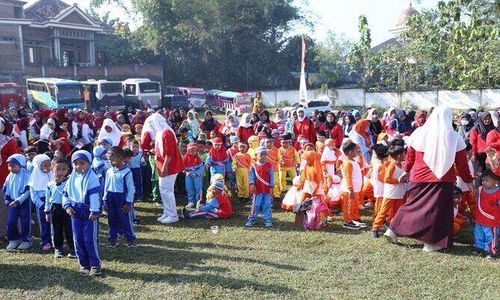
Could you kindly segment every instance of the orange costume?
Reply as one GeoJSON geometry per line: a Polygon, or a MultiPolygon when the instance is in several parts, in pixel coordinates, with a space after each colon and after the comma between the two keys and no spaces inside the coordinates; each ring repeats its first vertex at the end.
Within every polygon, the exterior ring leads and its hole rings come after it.
{"type": "Polygon", "coordinates": [[[286,186],[286,182],[287,176],[291,180],[297,176],[296,165],[300,163],[300,159],[297,150],[290,146],[286,149],[280,146],[279,152],[282,159],[280,171],[280,175],[281,187],[284,189],[286,186]]]}
{"type": "Polygon", "coordinates": [[[361,192],[363,179],[362,178],[362,171],[360,166],[357,160],[352,160],[346,158],[342,164],[342,177],[343,175],[341,186],[341,204],[344,221],[345,223],[349,223],[360,220],[360,215],[357,203],[361,192]],[[354,199],[351,200],[350,193],[354,193],[354,199]]]}
{"type": "Polygon", "coordinates": [[[455,206],[454,209],[453,231],[453,236],[457,236],[457,235],[462,229],[466,227],[467,224],[465,220],[463,215],[459,213],[459,207],[455,206]]]}
{"type": "Polygon", "coordinates": [[[320,196],[321,199],[324,194],[322,182],[323,182],[322,168],[320,162],[320,155],[314,151],[310,150],[303,153],[303,158],[306,164],[301,174],[300,179],[301,177],[300,183],[298,189],[303,191],[303,199],[312,196],[320,196]]]}
{"type": "Polygon", "coordinates": [[[270,150],[269,148],[268,151],[266,158],[267,162],[268,162],[272,165],[274,172],[274,177],[276,178],[274,187],[273,188],[273,198],[277,198],[281,197],[281,181],[277,179],[279,179],[280,169],[280,165],[282,160],[281,155],[279,149],[278,149],[273,146],[270,150]]]}
{"type": "Polygon", "coordinates": [[[233,157],[232,168],[236,175],[236,179],[237,193],[239,198],[245,198],[245,199],[250,197],[249,188],[249,172],[253,162],[251,155],[247,153],[243,153],[237,152],[233,157]]]}

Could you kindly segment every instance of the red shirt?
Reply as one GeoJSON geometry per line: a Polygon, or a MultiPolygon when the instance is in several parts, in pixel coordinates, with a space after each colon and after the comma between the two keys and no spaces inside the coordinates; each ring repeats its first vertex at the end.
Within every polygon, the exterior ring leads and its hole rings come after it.
{"type": "Polygon", "coordinates": [[[324,124],[320,127],[320,131],[324,131],[328,133],[330,138],[334,140],[337,148],[341,148],[344,135],[342,129],[342,128],[339,124],[335,124],[333,128],[331,130],[327,130],[326,126],[324,124]]]}
{"type": "Polygon", "coordinates": [[[247,128],[243,127],[238,127],[236,134],[240,139],[243,142],[248,142],[248,138],[253,135],[254,135],[254,132],[252,127],[247,128]]]}
{"type": "Polygon", "coordinates": [[[214,197],[216,201],[217,201],[219,205],[218,210],[218,215],[220,219],[227,219],[231,217],[233,210],[232,211],[232,206],[229,199],[228,198],[224,193],[220,195],[214,197]]]}
{"type": "Polygon", "coordinates": [[[181,155],[180,151],[176,144],[176,140],[174,134],[169,130],[165,130],[162,135],[163,148],[164,152],[162,156],[157,145],[155,148],[156,157],[157,163],[157,168],[160,172],[167,157],[171,158],[168,164],[167,176],[170,175],[176,174],[184,170],[184,166],[183,159],[181,155]]]}
{"type": "Polygon", "coordinates": [[[472,151],[475,155],[479,153],[485,153],[485,150],[488,146],[487,142],[482,137],[477,131],[476,129],[471,129],[469,137],[469,141],[472,147],[472,151]]]}
{"type": "MultiPolygon", "coordinates": [[[[254,178],[253,183],[255,186],[255,194],[269,194],[272,190],[272,186],[267,184],[271,184],[271,176],[275,175],[271,172],[272,170],[272,165],[268,162],[260,165],[256,162],[253,166],[254,178]],[[259,177],[262,179],[261,181],[259,177]]],[[[251,176],[252,178],[252,173],[251,176]]]]}
{"type": "MultiPolygon", "coordinates": [[[[410,181],[415,182],[455,182],[457,175],[453,166],[450,169],[441,179],[438,179],[423,160],[424,152],[419,152],[410,146],[407,151],[405,162],[405,172],[411,172],[411,176],[410,181]]],[[[466,183],[471,183],[473,179],[470,173],[467,160],[466,151],[462,150],[456,153],[455,158],[455,165],[459,175],[466,183]]]]}
{"type": "Polygon", "coordinates": [[[316,141],[316,133],[315,126],[313,122],[306,118],[301,122],[298,121],[294,122],[294,133],[295,137],[302,135],[310,142],[314,144],[316,141]]]}
{"type": "Polygon", "coordinates": [[[142,149],[144,153],[146,153],[151,150],[154,144],[154,141],[152,141],[151,136],[149,132],[145,132],[145,133],[141,138],[141,142],[140,140],[141,145],[141,149],[142,149]]]}
{"type": "Polygon", "coordinates": [[[486,144],[490,147],[494,148],[497,152],[500,152],[500,131],[496,130],[491,130],[487,135],[486,144]]]}
{"type": "Polygon", "coordinates": [[[228,157],[230,161],[230,163],[232,163],[234,156],[234,155],[238,153],[240,151],[237,149],[230,148],[226,151],[228,156],[228,157]]]}
{"type": "Polygon", "coordinates": [[[9,173],[7,161],[8,157],[9,157],[14,154],[20,153],[20,151],[17,142],[13,139],[11,138],[0,150],[1,157],[0,174],[0,186],[3,186],[6,179],[9,173]]]}
{"type": "Polygon", "coordinates": [[[476,211],[475,222],[477,224],[489,227],[500,227],[500,189],[496,188],[496,190],[487,192],[482,186],[479,191],[479,195],[477,204],[478,208],[476,211]]]}

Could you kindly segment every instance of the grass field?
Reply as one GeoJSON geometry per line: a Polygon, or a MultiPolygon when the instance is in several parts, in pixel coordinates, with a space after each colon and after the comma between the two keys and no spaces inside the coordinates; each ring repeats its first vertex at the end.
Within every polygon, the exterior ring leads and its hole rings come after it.
{"type": "MultiPolygon", "coordinates": [[[[463,299],[473,298],[500,299],[500,260],[492,262],[470,255],[470,227],[459,238],[454,249],[446,253],[425,254],[418,243],[403,238],[403,245],[390,245],[383,239],[372,239],[366,230],[356,233],[342,229],[339,217],[322,232],[307,232],[293,224],[293,214],[278,212],[274,213],[275,225],[273,229],[246,229],[242,228],[249,206],[235,205],[236,214],[233,219],[225,221],[194,220],[182,221],[173,226],[162,225],[156,221],[161,209],[150,203],[138,203],[137,212],[144,222],[136,228],[139,247],[130,249],[122,245],[114,249],[102,247],[104,277],[98,278],[85,277],[79,274],[76,261],[65,258],[56,260],[49,254],[42,254],[34,250],[27,253],[10,253],[0,250],[0,299],[89,299],[93,298],[120,299],[289,299],[293,298],[310,299],[354,299],[367,298],[418,299],[422,298],[463,299]],[[210,228],[214,223],[220,226],[219,234],[212,234],[210,228]]],[[[106,243],[106,227],[104,223],[101,227],[101,247],[106,243]]]]}

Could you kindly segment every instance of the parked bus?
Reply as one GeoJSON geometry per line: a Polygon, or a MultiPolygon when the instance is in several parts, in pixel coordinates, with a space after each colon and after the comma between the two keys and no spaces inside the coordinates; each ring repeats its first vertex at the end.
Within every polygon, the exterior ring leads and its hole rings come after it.
{"type": "Polygon", "coordinates": [[[0,83],[0,108],[5,109],[5,108],[16,107],[18,108],[23,106],[25,103],[25,96],[23,91],[20,85],[16,83],[0,83]]]}
{"type": "Polygon", "coordinates": [[[196,109],[196,110],[200,110],[205,106],[206,100],[206,93],[204,89],[202,88],[196,88],[180,87],[179,89],[183,92],[186,96],[187,94],[190,107],[196,109]]]}
{"type": "Polygon", "coordinates": [[[240,115],[243,113],[251,113],[252,109],[252,103],[253,93],[243,92],[233,92],[225,91],[217,95],[219,99],[219,105],[223,107],[226,110],[230,110],[235,111],[236,115],[240,115]]]}
{"type": "Polygon", "coordinates": [[[89,80],[85,81],[82,81],[84,98],[87,106],[100,110],[108,107],[112,109],[117,110],[123,109],[125,104],[124,99],[123,87],[121,81],[93,80],[89,80]]]}
{"type": "Polygon", "coordinates": [[[43,108],[83,108],[85,104],[84,102],[81,83],[77,81],[54,78],[32,78],[26,80],[27,86],[27,96],[30,107],[34,109],[43,108]]]}
{"type": "Polygon", "coordinates": [[[224,91],[218,90],[210,90],[206,92],[206,103],[209,109],[214,110],[223,110],[223,108],[220,104],[220,102],[218,96],[219,94],[223,92],[224,91]]]}
{"type": "Polygon", "coordinates": [[[147,103],[153,108],[159,108],[161,104],[162,96],[161,86],[159,82],[144,78],[131,78],[123,81],[123,88],[125,100],[125,104],[128,106],[130,105],[134,107],[144,107],[147,103]]]}

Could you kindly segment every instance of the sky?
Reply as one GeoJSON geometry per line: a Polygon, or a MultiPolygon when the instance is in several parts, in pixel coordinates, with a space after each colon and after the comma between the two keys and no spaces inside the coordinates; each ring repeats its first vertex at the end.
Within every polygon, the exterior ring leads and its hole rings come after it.
{"type": "MultiPolygon", "coordinates": [[[[372,47],[392,37],[389,30],[395,26],[401,12],[408,8],[410,1],[417,10],[433,8],[437,5],[438,0],[416,0],[412,1],[406,0],[295,0],[295,3],[308,15],[310,20],[315,24],[314,30],[301,27],[294,29],[298,33],[304,33],[309,35],[320,41],[324,40],[326,33],[330,30],[338,34],[343,34],[347,38],[353,40],[358,40],[358,17],[362,14],[366,15],[372,35],[372,47]]],[[[131,19],[122,11],[115,7],[105,6],[101,11],[112,10],[111,16],[120,18],[120,20],[131,22],[131,29],[136,28],[138,24],[134,24],[135,18],[131,19]]],[[[82,9],[88,8],[90,0],[62,0],[70,4],[77,2],[82,9]]],[[[28,0],[28,4],[37,0],[28,0]]]]}

